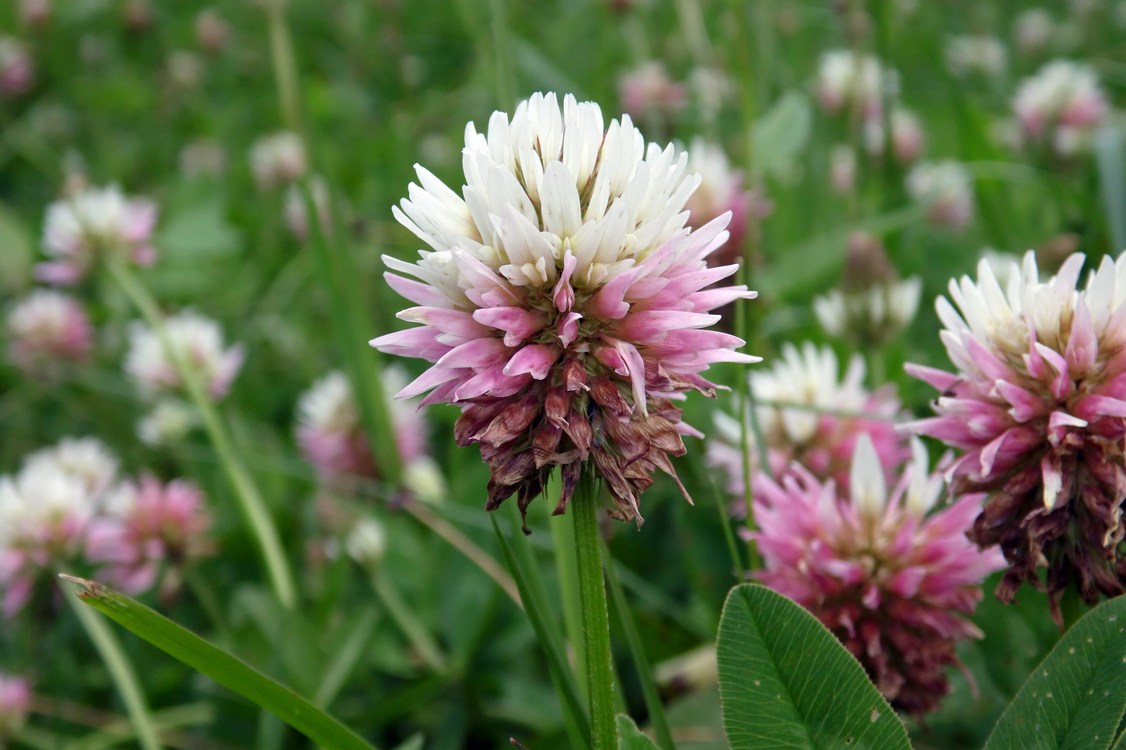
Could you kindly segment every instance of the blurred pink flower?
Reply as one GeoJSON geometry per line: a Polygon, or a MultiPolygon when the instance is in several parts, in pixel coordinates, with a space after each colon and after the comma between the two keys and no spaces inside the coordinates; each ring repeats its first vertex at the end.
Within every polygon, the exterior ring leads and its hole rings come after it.
{"type": "Polygon", "coordinates": [[[830,151],[830,183],[834,191],[840,194],[847,195],[853,193],[856,187],[857,159],[855,149],[849,145],[838,144],[830,151]]]}
{"type": "Polygon", "coordinates": [[[395,217],[430,246],[415,264],[384,256],[390,269],[422,280],[386,273],[391,288],[420,306],[400,311],[399,318],[423,325],[376,338],[372,344],[384,352],[426,359],[434,364],[398,395],[408,397],[431,391],[422,403],[449,402],[463,407],[454,432],[460,445],[478,443],[492,471],[487,508],[493,509],[515,492],[522,510],[542,492],[555,465],[562,467],[562,494],[556,510],[563,513],[584,464],[590,460],[611,492],[617,519],[641,521],[638,500],[658,468],[676,477],[669,456],[685,452],[680,434],[695,434],[672,403],[690,389],[711,393],[714,386],[699,375],[715,361],[750,362],[755,358],[734,351],[744,343],[733,335],[705,329],[719,320],[708,311],[735,300],[754,297],[745,287],[710,288],[736,271],[734,265],[709,269],[705,259],[726,240],[727,214],[690,233],[683,208],[700,177],[687,173],[687,155],[646,143],[627,115],[605,126],[599,106],[566,97],[561,108],[554,94],[537,94],[518,106],[512,118],[494,112],[486,136],[468,125],[463,160],[466,184],[460,197],[422,167],[395,217]]]}
{"type": "Polygon", "coordinates": [[[40,373],[59,360],[81,362],[87,360],[92,347],[93,332],[85,310],[77,300],[58,291],[39,288],[12,307],[7,316],[8,350],[11,360],[26,373],[40,373]]]}
{"type": "Polygon", "coordinates": [[[179,356],[187,366],[191,367],[205,390],[213,398],[222,398],[228,391],[231,383],[241,368],[244,358],[244,350],[240,345],[224,348],[222,333],[218,323],[191,310],[185,310],[165,320],[168,344],[176,354],[169,352],[155,331],[136,322],[130,332],[130,345],[124,364],[125,371],[137,384],[142,393],[147,397],[166,392],[179,392],[184,388],[174,356],[179,356]]]}
{"type": "Polygon", "coordinates": [[[282,131],[261,137],[251,147],[250,158],[253,175],[259,188],[265,190],[276,188],[300,180],[306,173],[308,168],[305,150],[302,140],[297,134],[289,131],[282,131]]]}
{"type": "Polygon", "coordinates": [[[210,53],[219,53],[227,46],[230,36],[230,27],[214,7],[207,7],[198,13],[195,19],[194,26],[196,41],[203,50],[210,53]]]}
{"type": "Polygon", "coordinates": [[[24,725],[29,714],[32,695],[30,685],[25,678],[8,674],[0,673],[0,742],[16,734],[24,725]]]}
{"type": "Polygon", "coordinates": [[[957,373],[910,364],[907,371],[940,390],[935,406],[938,416],[911,423],[913,431],[941,440],[964,452],[948,470],[955,492],[990,493],[969,537],[981,545],[1000,544],[1010,565],[996,593],[1009,602],[1023,581],[1044,590],[1038,569],[1047,567],[1046,587],[1057,621],[1059,596],[1073,584],[1088,603],[1124,593],[1126,577],[1122,507],[1126,484],[1126,256],[1103,259],[1082,290],[1075,287],[1085,260],[1081,253],[1068,257],[1057,275],[1042,283],[1032,251],[1003,291],[988,260],[979,262],[977,281],[967,277],[950,281],[950,296],[958,310],[945,297],[937,300],[943,342],[957,373]]]}
{"type": "Polygon", "coordinates": [[[31,56],[25,44],[14,37],[0,35],[0,96],[13,97],[25,93],[30,89],[34,79],[34,70],[31,56]]]}
{"type": "Polygon", "coordinates": [[[156,477],[146,475],[135,483],[126,483],[108,496],[103,512],[90,521],[85,537],[86,555],[89,561],[102,566],[98,575],[128,593],[136,594],[153,588],[162,564],[177,570],[209,551],[211,546],[206,534],[212,523],[201,491],[191,483],[178,479],[163,485],[156,477]]]}
{"type": "MultiPolygon", "coordinates": [[[[891,121],[893,153],[897,162],[906,165],[916,160],[922,153],[925,143],[925,133],[920,119],[913,113],[906,109],[897,107],[892,112],[891,121]]],[[[878,158],[883,156],[885,145],[885,130],[882,118],[876,117],[865,120],[863,134],[865,148],[870,155],[878,158]]]]}
{"type": "Polygon", "coordinates": [[[47,210],[43,241],[44,249],[50,260],[37,265],[35,271],[40,281],[60,285],[73,285],[82,279],[103,254],[124,258],[141,265],[151,265],[155,259],[155,251],[150,243],[157,216],[157,206],[149,200],[127,198],[115,185],[105,188],[88,188],[69,198],[51,204],[47,210]]]}
{"type": "Polygon", "coordinates": [[[622,74],[618,83],[619,97],[623,110],[639,120],[654,114],[668,115],[677,113],[687,105],[687,92],[684,85],[673,81],[669,76],[663,64],[657,61],[648,61],[622,74]]]}
{"type": "Polygon", "coordinates": [[[1104,121],[1111,108],[1091,66],[1067,60],[1055,60],[1044,66],[1038,73],[1022,82],[1013,101],[1013,109],[1020,127],[1023,142],[1032,145],[1047,144],[1063,157],[1089,148],[1094,129],[1104,121]]]}
{"type": "Polygon", "coordinates": [[[906,185],[909,195],[925,208],[927,221],[936,226],[959,230],[965,229],[973,217],[974,207],[974,196],[971,176],[964,165],[955,161],[947,160],[938,162],[921,162],[911,169],[906,178],[906,185]]]}
{"type": "MultiPolygon", "coordinates": [[[[874,392],[864,387],[865,366],[861,355],[852,355],[844,373],[840,373],[838,358],[830,347],[805,342],[800,349],[786,343],[771,368],[750,373],[749,379],[757,404],[757,416],[766,444],[771,473],[779,477],[797,463],[819,480],[835,479],[841,485],[847,483],[856,442],[861,435],[868,435],[887,469],[889,482],[897,466],[909,455],[907,441],[896,431],[894,422],[901,410],[893,386],[886,386],[874,392]]],[[[728,478],[729,493],[740,498],[744,492],[739,421],[719,411],[715,417],[715,438],[708,442],[708,463],[723,469],[728,478]]],[[[758,451],[752,439],[748,447],[754,480],[763,470],[758,464],[758,451]]],[[[736,509],[740,513],[745,509],[737,502],[736,509]]]]}
{"type": "Polygon", "coordinates": [[[886,469],[867,434],[860,435],[853,456],[848,484],[839,489],[833,481],[823,482],[798,465],[778,481],[764,477],[756,491],[753,508],[758,531],[749,533],[763,557],[765,569],[755,574],[765,585],[793,599],[816,615],[858,659],[891,705],[919,716],[935,709],[949,689],[945,669],[956,664],[955,645],[961,639],[982,635],[968,618],[980,599],[982,579],[1004,565],[997,548],[979,551],[964,534],[981,505],[981,495],[970,494],[928,515],[944,489],[940,476],[928,474],[926,451],[918,441],[913,442],[912,459],[888,493],[886,469]]]}

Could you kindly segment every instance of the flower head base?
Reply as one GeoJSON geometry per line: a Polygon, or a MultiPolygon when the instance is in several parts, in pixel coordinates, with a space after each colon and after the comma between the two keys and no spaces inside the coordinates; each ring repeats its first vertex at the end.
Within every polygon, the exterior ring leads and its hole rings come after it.
{"type": "Polygon", "coordinates": [[[75,285],[102,257],[115,257],[142,265],[151,265],[155,259],[155,251],[149,243],[157,218],[157,206],[149,200],[128,198],[115,185],[105,188],[89,188],[67,199],[51,204],[47,209],[43,241],[45,252],[52,259],[37,265],[36,274],[41,281],[61,285],[75,285]]]}
{"type": "Polygon", "coordinates": [[[130,347],[124,364],[127,374],[135,380],[143,394],[147,396],[163,393],[179,393],[183,388],[176,358],[192,369],[197,379],[212,398],[220,398],[226,394],[244,359],[244,353],[241,345],[224,349],[221,331],[217,323],[190,310],[186,310],[165,320],[168,345],[176,354],[169,353],[156,331],[136,323],[130,333],[130,347]]]}
{"type": "Polygon", "coordinates": [[[743,287],[710,287],[735,272],[735,265],[709,269],[705,259],[727,239],[725,215],[692,233],[685,228],[684,204],[700,179],[687,173],[687,155],[646,143],[627,117],[605,125],[598,105],[539,94],[520,104],[512,118],[495,112],[485,135],[468,126],[463,160],[467,182],[461,197],[419,166],[420,186],[414,185],[394,215],[431,247],[415,265],[385,256],[387,265],[422,282],[387,273],[390,286],[419,306],[402,311],[398,317],[423,325],[375,339],[373,345],[386,352],[423,358],[435,364],[399,394],[402,398],[431,391],[422,403],[449,402],[464,408],[455,430],[459,444],[478,443],[492,471],[487,508],[494,508],[515,492],[522,509],[541,493],[553,468],[561,466],[564,490],[556,511],[563,512],[585,462],[591,461],[612,492],[616,518],[641,520],[637,501],[657,468],[675,476],[669,457],[685,451],[680,435],[689,432],[672,401],[691,389],[710,392],[714,386],[699,375],[713,362],[754,360],[733,350],[744,343],[734,336],[704,329],[719,320],[709,310],[754,294],[743,287]]]}
{"type": "Polygon", "coordinates": [[[980,598],[981,580],[1004,564],[997,549],[980,551],[964,537],[966,528],[980,508],[981,495],[964,495],[957,502],[928,515],[943,491],[942,479],[928,473],[926,453],[920,442],[913,443],[913,459],[889,493],[885,477],[887,471],[867,435],[860,436],[853,456],[847,494],[833,482],[821,482],[800,465],[777,482],[765,477],[756,492],[754,512],[759,531],[750,534],[763,557],[765,569],[757,575],[764,584],[802,604],[821,620],[860,661],[891,705],[919,716],[934,709],[948,689],[945,668],[957,663],[954,648],[957,640],[982,635],[968,619],[980,598]]]}
{"type": "MultiPolygon", "coordinates": [[[[847,482],[855,446],[860,435],[867,435],[890,472],[907,457],[907,443],[897,432],[894,425],[900,407],[892,387],[872,392],[863,387],[865,368],[860,355],[852,356],[845,372],[840,374],[838,360],[832,349],[807,342],[799,349],[787,343],[773,367],[750,375],[750,384],[757,402],[757,416],[766,444],[771,473],[778,477],[798,463],[820,481],[834,479],[843,487],[847,482]]],[[[716,417],[718,439],[709,443],[708,452],[709,463],[724,468],[729,478],[728,488],[733,495],[742,496],[744,491],[738,421],[720,412],[716,417]]],[[[764,467],[754,466],[758,452],[754,445],[748,447],[756,476],[764,467]]]]}
{"type": "Polygon", "coordinates": [[[894,338],[913,320],[918,307],[921,290],[921,280],[916,277],[900,280],[879,239],[862,232],[855,232],[849,239],[846,262],[841,284],[826,295],[815,298],[813,304],[815,314],[823,328],[830,336],[864,347],[877,346],[894,338]]]}
{"type": "Polygon", "coordinates": [[[1013,108],[1021,129],[1022,140],[1029,145],[1049,145],[1059,156],[1069,156],[1077,152],[1089,149],[1094,130],[1109,114],[1109,103],[1099,84],[1094,68],[1067,60],[1056,60],[1046,65],[1035,75],[1022,82],[1013,101],[1013,108]]]}
{"type": "Polygon", "coordinates": [[[12,307],[7,319],[8,349],[11,360],[26,373],[33,374],[51,370],[53,365],[61,361],[82,362],[88,357],[92,346],[93,332],[84,308],[77,300],[63,293],[47,289],[38,289],[12,307]]]}
{"type": "Polygon", "coordinates": [[[1121,551],[1126,529],[1122,522],[1122,505],[1126,492],[1126,290],[1126,257],[1104,258],[1084,289],[1075,289],[1085,256],[1073,254],[1050,280],[1041,282],[1033,253],[1027,253],[1022,268],[1002,291],[987,260],[979,264],[977,282],[967,277],[950,282],[951,303],[940,297],[936,306],[944,328],[942,340],[958,372],[954,374],[912,364],[908,371],[942,392],[934,405],[939,416],[914,422],[911,429],[964,451],[948,470],[956,490],[991,493],[969,536],[981,545],[1000,544],[1010,565],[996,593],[1009,602],[1023,581],[1043,589],[1037,569],[1047,568],[1046,587],[1058,620],[1058,596],[1072,583],[1087,602],[1126,591],[1126,555],[1121,551]]]}
{"type": "Polygon", "coordinates": [[[207,552],[211,546],[204,536],[212,524],[201,491],[192,484],[177,480],[164,485],[153,476],[144,476],[136,483],[127,483],[110,495],[103,514],[91,521],[86,537],[86,553],[89,561],[104,565],[99,575],[128,593],[135,594],[148,590],[156,583],[161,564],[174,570],[207,552]]]}
{"type": "Polygon", "coordinates": [[[13,736],[24,726],[30,709],[31,699],[31,690],[27,680],[21,677],[0,673],[0,741],[13,736]]]}

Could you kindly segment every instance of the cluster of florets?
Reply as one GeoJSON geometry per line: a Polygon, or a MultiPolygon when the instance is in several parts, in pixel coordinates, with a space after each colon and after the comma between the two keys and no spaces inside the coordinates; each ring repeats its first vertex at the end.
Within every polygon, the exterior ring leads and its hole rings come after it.
{"type": "Polygon", "coordinates": [[[736,265],[708,268],[707,258],[726,241],[729,213],[692,232],[686,228],[684,206],[700,179],[687,171],[687,156],[672,146],[647,145],[627,116],[606,126],[598,105],[538,93],[518,107],[511,120],[501,112],[492,115],[486,135],[468,125],[463,160],[466,183],[460,196],[423,169],[395,216],[430,247],[414,265],[386,256],[391,269],[417,278],[386,274],[392,288],[418,305],[399,314],[421,326],[378,338],[372,343],[385,352],[423,358],[435,364],[399,395],[429,394],[422,403],[450,402],[463,408],[454,433],[460,445],[477,443],[492,471],[487,508],[494,508],[515,492],[521,509],[542,493],[554,468],[562,472],[562,493],[555,510],[563,512],[585,465],[593,468],[611,492],[616,518],[641,522],[639,499],[658,469],[676,477],[669,457],[685,452],[681,434],[690,433],[673,401],[689,389],[711,394],[714,386],[700,375],[713,361],[752,361],[735,350],[744,342],[726,333],[705,329],[719,320],[710,310],[753,294],[742,287],[712,286],[735,272],[736,265]]]}
{"type": "Polygon", "coordinates": [[[0,476],[0,588],[4,616],[15,616],[31,601],[39,586],[48,582],[64,565],[85,564],[99,568],[99,576],[135,594],[155,586],[161,571],[173,572],[209,548],[203,537],[211,523],[200,491],[189,484],[177,480],[166,485],[149,476],[135,482],[119,478],[118,461],[97,439],[64,439],[57,445],[29,454],[16,474],[0,476]]]}
{"type": "Polygon", "coordinates": [[[1060,156],[1067,157],[1090,149],[1094,130],[1104,122],[1110,111],[1109,102],[1099,83],[1095,70],[1087,65],[1067,60],[1056,60],[1045,65],[1038,73],[1021,83],[1013,100],[1013,108],[1020,130],[1020,143],[1034,147],[1047,147],[1060,156]]]}
{"type": "Polygon", "coordinates": [[[926,453],[919,441],[913,444],[911,461],[888,466],[866,434],[861,434],[854,449],[847,485],[820,479],[799,465],[779,479],[761,478],[755,491],[754,516],[758,531],[749,532],[764,560],[764,569],[754,575],[763,583],[797,601],[817,616],[859,660],[883,694],[894,706],[919,716],[933,710],[948,691],[947,668],[958,663],[955,651],[957,641],[982,635],[969,618],[981,596],[980,581],[1004,564],[998,549],[979,550],[964,533],[981,508],[981,494],[963,494],[944,507],[938,504],[945,486],[940,475],[929,473],[926,453]],[[892,470],[895,482],[887,484],[888,469],[892,470]]]}
{"type": "Polygon", "coordinates": [[[1104,257],[1084,288],[1076,289],[1085,256],[1071,255],[1056,275],[1042,282],[1033,252],[1028,252],[1019,271],[1011,272],[1003,289],[987,259],[979,263],[977,280],[966,277],[950,282],[950,300],[939,298],[936,310],[944,326],[942,340],[956,371],[952,373],[915,365],[909,370],[941,392],[934,406],[939,416],[914,422],[913,429],[963,451],[948,470],[956,493],[985,492],[989,496],[969,535],[981,545],[1000,545],[1010,566],[998,588],[998,595],[1008,602],[1023,582],[1047,589],[1057,618],[1059,595],[1072,584],[1087,602],[1124,593],[1126,578],[1122,505],[1126,490],[1126,259],[1104,257]],[[1046,567],[1046,582],[1039,574],[1046,567]]]}

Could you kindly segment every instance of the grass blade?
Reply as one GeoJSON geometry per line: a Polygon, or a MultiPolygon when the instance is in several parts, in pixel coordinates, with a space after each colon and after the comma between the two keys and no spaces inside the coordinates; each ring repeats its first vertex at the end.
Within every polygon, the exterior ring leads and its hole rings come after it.
{"type": "MultiPolygon", "coordinates": [[[[327,750],[376,750],[373,746],[290,689],[270,679],[248,665],[138,602],[98,583],[68,576],[62,577],[78,586],[77,596],[79,600],[169,655],[274,714],[287,724],[327,750]]],[[[74,606],[84,622],[96,622],[104,628],[104,623],[83,607],[74,606]]]]}

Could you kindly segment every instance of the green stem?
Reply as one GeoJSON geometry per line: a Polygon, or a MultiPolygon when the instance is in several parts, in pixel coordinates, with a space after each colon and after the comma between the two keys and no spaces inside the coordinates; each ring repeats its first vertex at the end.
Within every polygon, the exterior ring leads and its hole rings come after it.
{"type": "MultiPolygon", "coordinates": [[[[589,700],[586,690],[587,686],[586,661],[583,634],[582,606],[579,591],[579,584],[576,554],[573,515],[565,514],[549,518],[549,524],[553,540],[554,556],[563,606],[564,622],[567,639],[573,651],[572,655],[576,681],[585,698],[589,700]]],[[[558,483],[554,479],[549,486],[549,496],[554,497],[558,491],[558,483]]],[[[545,503],[545,507],[550,509],[552,505],[545,503]]]]}
{"type": "Polygon", "coordinates": [[[372,574],[372,586],[388,614],[430,668],[439,673],[446,671],[447,665],[446,660],[439,647],[430,634],[426,626],[405,601],[382,568],[377,568],[372,574]]]}
{"type": "Polygon", "coordinates": [[[143,750],[160,750],[161,746],[134,669],[109,628],[99,615],[80,603],[70,591],[64,593],[64,597],[94,644],[111,675],[124,704],[136,734],[137,741],[143,750]]]}
{"type": "Polygon", "coordinates": [[[295,59],[284,16],[284,0],[268,0],[265,5],[267,10],[272,64],[277,83],[282,121],[289,130],[300,133],[299,97],[295,59]]]}
{"type": "Polygon", "coordinates": [[[262,496],[250,474],[240,460],[224,422],[193,369],[171,342],[161,313],[155,300],[129,267],[119,260],[111,259],[106,264],[112,276],[159,338],[167,355],[175,367],[190,399],[198,411],[244,516],[260,549],[274,591],[281,604],[288,610],[296,605],[296,591],[293,577],[284,554],[279,537],[262,496]]]}
{"type": "Polygon", "coordinates": [[[598,484],[592,468],[586,465],[571,504],[574,517],[574,527],[586,656],[587,680],[592,730],[591,735],[591,750],[614,750],[617,746],[612,658],[610,648],[609,620],[601,554],[601,542],[598,521],[598,484]]]}

